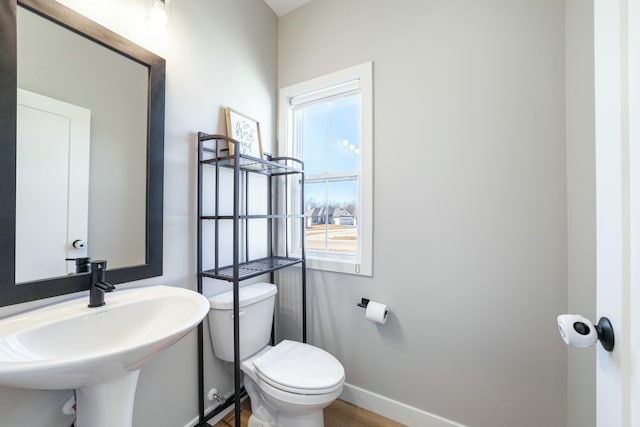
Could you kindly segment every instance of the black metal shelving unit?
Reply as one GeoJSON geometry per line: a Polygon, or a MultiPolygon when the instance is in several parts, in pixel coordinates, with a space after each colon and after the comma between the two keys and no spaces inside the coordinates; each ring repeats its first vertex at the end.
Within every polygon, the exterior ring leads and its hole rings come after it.
{"type": "Polygon", "coordinates": [[[233,285],[234,341],[234,395],[219,405],[209,414],[205,414],[204,389],[204,331],[203,324],[198,325],[198,368],[199,422],[196,427],[208,427],[207,421],[233,404],[235,405],[235,426],[240,427],[240,403],[245,394],[241,386],[239,335],[239,285],[241,281],[269,273],[273,283],[274,271],[296,265],[301,265],[302,320],[302,341],[307,343],[306,284],[306,272],[304,238],[300,238],[301,252],[296,257],[289,254],[289,222],[300,220],[301,231],[305,228],[304,205],[304,167],[302,161],[289,157],[267,157],[262,159],[242,154],[236,148],[231,155],[228,147],[239,147],[239,142],[226,136],[198,132],[198,197],[197,248],[198,292],[203,293],[203,279],[209,278],[227,281],[233,285]],[[249,250],[249,220],[267,219],[269,256],[251,260],[249,250]],[[268,176],[267,204],[268,212],[262,215],[251,215],[249,207],[250,177],[255,174],[268,176]],[[220,174],[222,169],[230,169],[233,175],[233,199],[232,214],[220,214],[220,174]],[[232,264],[220,266],[220,226],[222,222],[232,222],[232,264]],[[212,221],[214,226],[213,267],[203,271],[203,222],[212,221]],[[203,213],[204,189],[204,168],[214,167],[215,181],[213,192],[213,215],[203,213]],[[300,204],[298,213],[289,212],[289,189],[291,179],[299,179],[300,204]],[[278,253],[274,222],[283,220],[284,230],[279,230],[284,240],[284,253],[278,253]],[[280,214],[274,192],[281,185],[284,211],[280,214]]]}

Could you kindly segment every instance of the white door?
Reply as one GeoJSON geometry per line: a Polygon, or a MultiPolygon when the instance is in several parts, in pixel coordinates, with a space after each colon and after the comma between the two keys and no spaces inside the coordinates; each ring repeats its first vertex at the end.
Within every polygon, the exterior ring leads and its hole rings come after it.
{"type": "Polygon", "coordinates": [[[640,0],[594,0],[595,70],[596,164],[597,272],[597,305],[598,317],[605,316],[611,320],[615,334],[615,348],[610,354],[597,345],[597,427],[640,427],[640,264],[640,0]]]}
{"type": "Polygon", "coordinates": [[[74,248],[73,241],[87,242],[88,226],[89,146],[90,136],[90,110],[27,91],[18,89],[17,123],[16,188],[16,283],[64,275],[75,271],[75,264],[64,259],[86,256],[86,247],[74,248]]]}

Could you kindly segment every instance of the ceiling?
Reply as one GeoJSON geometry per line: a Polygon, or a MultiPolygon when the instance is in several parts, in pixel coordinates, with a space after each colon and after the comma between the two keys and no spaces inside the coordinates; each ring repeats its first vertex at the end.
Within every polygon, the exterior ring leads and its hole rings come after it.
{"type": "Polygon", "coordinates": [[[311,0],[264,0],[274,12],[280,17],[297,8],[310,1],[311,0]]]}

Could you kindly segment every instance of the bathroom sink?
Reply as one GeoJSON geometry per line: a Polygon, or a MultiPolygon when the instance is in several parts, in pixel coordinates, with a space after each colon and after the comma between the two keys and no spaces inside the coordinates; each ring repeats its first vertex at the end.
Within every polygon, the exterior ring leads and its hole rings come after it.
{"type": "Polygon", "coordinates": [[[198,292],[163,285],[115,291],[106,295],[106,305],[96,308],[87,307],[89,299],[85,296],[0,319],[0,385],[46,390],[65,389],[76,389],[77,407],[77,426],[82,427],[81,411],[90,407],[91,420],[85,420],[84,424],[94,426],[131,425],[120,418],[114,418],[114,393],[131,401],[121,403],[131,413],[139,369],[143,363],[187,334],[206,317],[209,309],[208,300],[198,292]],[[109,411],[99,411],[106,392],[109,396],[109,411]],[[108,418],[101,423],[94,418],[102,413],[108,418]]]}

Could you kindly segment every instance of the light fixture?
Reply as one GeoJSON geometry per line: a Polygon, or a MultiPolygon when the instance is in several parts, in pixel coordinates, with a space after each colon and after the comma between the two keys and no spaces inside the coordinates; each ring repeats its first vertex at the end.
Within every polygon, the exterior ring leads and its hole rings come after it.
{"type": "Polygon", "coordinates": [[[158,34],[162,34],[166,33],[167,29],[167,20],[168,22],[165,0],[153,0],[153,5],[150,11],[145,20],[146,24],[153,32],[158,34]]]}
{"type": "Polygon", "coordinates": [[[349,145],[349,141],[346,139],[345,138],[342,142],[344,146],[348,146],[349,145]]]}
{"type": "Polygon", "coordinates": [[[349,150],[353,151],[355,149],[355,145],[354,144],[350,144],[349,146],[349,150]]]}

